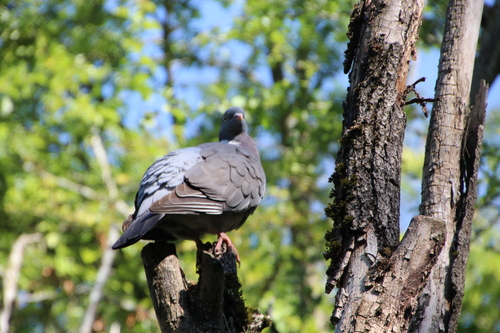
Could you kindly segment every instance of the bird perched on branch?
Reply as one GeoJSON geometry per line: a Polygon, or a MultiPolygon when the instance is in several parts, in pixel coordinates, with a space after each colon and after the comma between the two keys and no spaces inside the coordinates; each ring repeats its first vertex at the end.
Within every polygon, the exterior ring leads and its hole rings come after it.
{"type": "Polygon", "coordinates": [[[118,249],[134,244],[141,239],[170,241],[189,239],[201,244],[200,236],[204,234],[218,234],[215,252],[220,251],[223,241],[234,253],[239,263],[239,254],[226,233],[239,228],[254,211],[262,199],[265,191],[265,175],[255,143],[248,134],[244,110],[238,107],[231,107],[223,115],[218,142],[202,144],[196,147],[183,148],[172,152],[159,159],[148,168],[143,177],[135,201],[135,211],[123,224],[124,233],[111,248],[118,249]]]}

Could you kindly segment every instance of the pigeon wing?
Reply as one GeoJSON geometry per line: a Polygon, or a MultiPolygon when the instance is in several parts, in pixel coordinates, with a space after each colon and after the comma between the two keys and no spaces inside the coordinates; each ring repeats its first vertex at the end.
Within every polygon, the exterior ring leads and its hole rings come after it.
{"type": "Polygon", "coordinates": [[[151,213],[175,214],[220,214],[228,212],[243,212],[255,207],[259,204],[264,193],[265,183],[265,177],[257,154],[257,160],[243,148],[225,142],[211,143],[201,145],[200,155],[202,160],[185,172],[185,182],[177,186],[174,190],[151,205],[150,209],[151,213]],[[252,192],[261,195],[252,197],[252,192]]]}
{"type": "Polygon", "coordinates": [[[183,183],[185,173],[202,159],[199,153],[201,149],[197,147],[190,147],[177,150],[166,155],[159,159],[148,168],[141,181],[139,190],[136,195],[135,204],[135,213],[129,217],[125,223],[127,228],[117,242],[113,245],[113,249],[116,249],[128,246],[138,241],[160,221],[164,216],[164,214],[154,214],[150,213],[149,209],[151,205],[174,190],[175,188],[183,183]]]}

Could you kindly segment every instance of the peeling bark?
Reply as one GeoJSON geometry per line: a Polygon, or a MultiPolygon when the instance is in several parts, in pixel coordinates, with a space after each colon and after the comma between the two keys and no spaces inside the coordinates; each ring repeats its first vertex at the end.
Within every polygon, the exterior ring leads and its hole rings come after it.
{"type": "Polygon", "coordinates": [[[390,258],[380,261],[369,269],[364,285],[369,291],[363,294],[361,303],[357,311],[356,322],[354,331],[359,332],[407,332],[411,317],[415,312],[418,302],[418,296],[424,286],[421,282],[426,280],[444,244],[446,235],[444,221],[423,216],[416,216],[412,220],[408,229],[402,241],[390,258]]]}
{"type": "Polygon", "coordinates": [[[449,327],[454,331],[457,326],[464,294],[465,278],[471,234],[472,224],[475,208],[475,203],[477,199],[477,182],[481,153],[486,112],[486,105],[488,90],[488,86],[483,79],[480,83],[475,99],[475,103],[470,114],[464,142],[465,146],[462,152],[462,183],[465,187],[458,206],[456,217],[457,225],[452,247],[453,251],[451,259],[451,282],[454,295],[451,303],[449,319],[449,327]]]}

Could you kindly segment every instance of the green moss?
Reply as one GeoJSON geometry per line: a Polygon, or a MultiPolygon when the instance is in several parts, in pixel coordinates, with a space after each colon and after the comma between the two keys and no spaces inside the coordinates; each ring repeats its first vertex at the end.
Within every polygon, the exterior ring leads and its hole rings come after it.
{"type": "Polygon", "coordinates": [[[350,189],[356,185],[358,181],[358,179],[356,175],[354,174],[350,176],[352,177],[346,178],[342,178],[340,182],[340,183],[344,188],[348,188],[350,189]]]}
{"type": "Polygon", "coordinates": [[[328,181],[331,183],[335,183],[336,180],[345,177],[346,169],[345,164],[343,163],[337,163],[336,167],[335,165],[335,170],[333,174],[330,177],[328,181]]]}
{"type": "Polygon", "coordinates": [[[328,204],[326,208],[325,207],[325,212],[326,216],[332,218],[335,222],[337,216],[339,212],[343,212],[345,209],[346,202],[341,200],[340,200],[335,199],[333,203],[328,204]]]}
{"type": "Polygon", "coordinates": [[[350,228],[353,224],[354,218],[355,217],[351,215],[346,215],[342,221],[342,228],[350,228]]]}
{"type": "Polygon", "coordinates": [[[247,323],[251,323],[253,320],[253,315],[257,313],[260,313],[259,309],[256,307],[251,306],[246,308],[246,321],[247,323]]]}
{"type": "Polygon", "coordinates": [[[334,257],[339,253],[340,253],[341,246],[341,242],[336,240],[332,240],[332,241],[326,243],[326,249],[323,255],[326,261],[327,260],[331,259],[334,257]]]}
{"type": "Polygon", "coordinates": [[[339,142],[341,145],[357,136],[361,134],[364,128],[364,125],[362,124],[355,124],[348,128],[345,132],[340,139],[339,142]]]}
{"type": "Polygon", "coordinates": [[[351,242],[346,237],[353,225],[355,217],[347,213],[347,203],[355,198],[353,191],[358,183],[358,178],[355,173],[347,177],[347,166],[341,162],[335,166],[335,171],[328,180],[334,184],[334,188],[330,193],[330,197],[334,200],[325,207],[325,215],[333,220],[333,224],[332,229],[325,234],[326,248],[323,255],[326,260],[340,258],[346,242],[351,242]]]}
{"type": "MultiPolygon", "coordinates": [[[[255,315],[259,315],[261,314],[260,310],[256,307],[250,307],[246,308],[246,325],[250,324],[254,322],[254,320],[253,316],[255,315]]],[[[270,327],[272,323],[271,317],[263,315],[261,329],[268,327],[270,327]]],[[[245,329],[245,332],[247,332],[247,329],[245,329]]]]}

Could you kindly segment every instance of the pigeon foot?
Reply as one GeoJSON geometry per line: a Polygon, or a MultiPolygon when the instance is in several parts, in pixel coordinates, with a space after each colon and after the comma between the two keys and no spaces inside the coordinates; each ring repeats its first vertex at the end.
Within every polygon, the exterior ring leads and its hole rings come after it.
{"type": "Polygon", "coordinates": [[[223,232],[222,232],[218,234],[218,239],[215,248],[215,253],[222,251],[222,244],[224,241],[227,245],[227,249],[230,250],[235,254],[238,265],[240,265],[241,264],[239,254],[236,248],[233,244],[229,237],[223,232]]]}

